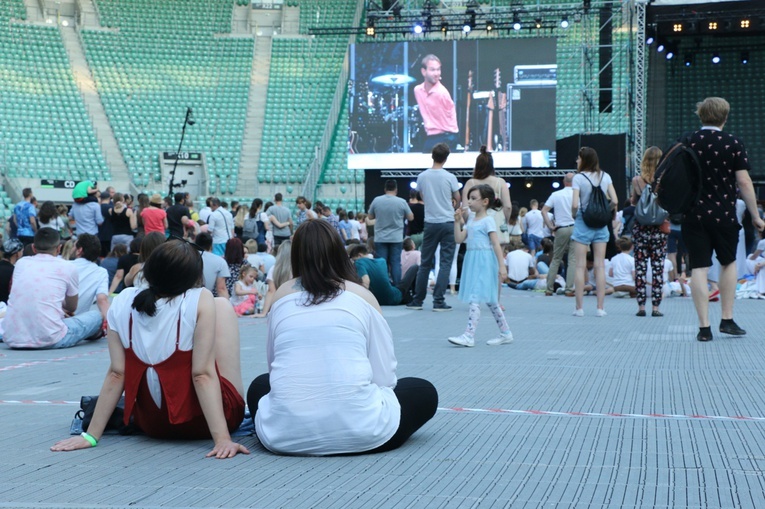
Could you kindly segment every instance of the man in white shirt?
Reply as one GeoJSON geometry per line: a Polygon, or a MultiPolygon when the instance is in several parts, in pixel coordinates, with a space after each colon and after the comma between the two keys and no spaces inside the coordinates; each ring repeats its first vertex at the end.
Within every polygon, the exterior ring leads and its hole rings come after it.
{"type": "Polygon", "coordinates": [[[508,276],[505,282],[512,288],[518,290],[532,290],[536,288],[536,264],[533,257],[528,251],[528,247],[524,244],[511,244],[512,250],[505,256],[505,263],[507,270],[508,276]]]}
{"type": "Polygon", "coordinates": [[[230,298],[226,285],[226,278],[230,277],[230,272],[225,259],[212,253],[213,244],[212,237],[209,233],[201,232],[196,238],[195,243],[202,251],[203,273],[203,285],[217,297],[230,298]]]}
{"type": "Polygon", "coordinates": [[[77,309],[79,280],[76,268],[72,263],[57,257],[60,247],[60,233],[52,228],[41,228],[36,233],[34,239],[35,256],[22,257],[15,266],[7,313],[3,323],[4,331],[3,341],[11,348],[40,349],[67,348],[93,336],[101,330],[103,319],[100,311],[92,310],[77,316],[72,316],[77,309]]]}
{"type": "Polygon", "coordinates": [[[530,202],[530,209],[524,217],[523,220],[523,227],[528,239],[528,246],[533,257],[536,253],[537,249],[541,246],[541,242],[544,237],[543,227],[544,223],[543,217],[540,210],[538,210],[538,204],[537,200],[533,199],[530,202]]]}
{"type": "Polygon", "coordinates": [[[544,295],[553,296],[555,277],[558,273],[561,262],[567,252],[565,295],[574,297],[574,284],[576,261],[574,244],[571,240],[574,224],[574,220],[571,213],[573,191],[571,187],[574,176],[574,173],[567,173],[563,181],[564,185],[563,189],[552,193],[550,197],[545,203],[541,212],[546,226],[553,232],[554,238],[553,256],[547,277],[547,287],[544,295]],[[555,215],[553,223],[549,213],[552,209],[555,215]]]}
{"type": "Polygon", "coordinates": [[[208,223],[209,217],[212,212],[211,205],[213,197],[208,197],[206,200],[206,206],[201,209],[198,214],[199,219],[200,219],[206,223],[208,223]]]}
{"type": "Polygon", "coordinates": [[[96,305],[102,316],[105,320],[109,307],[109,302],[108,298],[109,290],[107,270],[97,265],[97,261],[101,247],[99,239],[95,235],[83,234],[77,237],[76,250],[77,258],[71,262],[77,269],[79,280],[79,286],[78,305],[74,315],[77,316],[89,311],[96,305]]]}
{"type": "Polygon", "coordinates": [[[211,213],[208,219],[208,232],[212,233],[213,245],[212,253],[223,257],[225,252],[226,244],[234,235],[234,222],[233,217],[229,211],[221,207],[221,201],[217,198],[212,198],[211,203],[211,213]]]}

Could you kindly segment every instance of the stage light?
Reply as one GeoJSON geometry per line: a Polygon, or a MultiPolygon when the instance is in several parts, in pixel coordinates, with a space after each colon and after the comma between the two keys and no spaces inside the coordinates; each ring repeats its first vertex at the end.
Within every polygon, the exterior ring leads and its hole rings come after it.
{"type": "Polygon", "coordinates": [[[670,48],[667,49],[667,52],[665,56],[666,60],[670,60],[674,58],[675,54],[675,50],[670,47],[670,48]]]}
{"type": "Polygon", "coordinates": [[[556,181],[552,182],[552,188],[557,189],[561,188],[560,187],[560,182],[556,181]]]}
{"type": "Polygon", "coordinates": [[[749,52],[747,51],[742,51],[741,53],[740,60],[742,65],[744,65],[748,64],[749,60],[749,52]]]}
{"type": "Polygon", "coordinates": [[[537,29],[541,29],[542,27],[542,22],[541,18],[536,18],[535,21],[535,26],[537,29]]]}
{"type": "Polygon", "coordinates": [[[651,26],[647,28],[646,40],[645,41],[646,45],[650,46],[651,45],[656,41],[656,30],[655,26],[651,26]]]}
{"type": "Polygon", "coordinates": [[[513,18],[513,22],[512,26],[514,30],[519,31],[522,27],[522,26],[520,18],[518,14],[514,14],[513,18]]]}
{"type": "Polygon", "coordinates": [[[524,182],[524,184],[525,188],[529,189],[533,187],[533,182],[532,178],[529,178],[527,177],[524,182]]]}
{"type": "Polygon", "coordinates": [[[681,23],[673,23],[673,32],[677,33],[681,33],[683,30],[683,24],[681,23]]]}
{"type": "Polygon", "coordinates": [[[69,24],[68,20],[65,19],[61,22],[62,26],[67,27],[69,26],[69,24]]]}
{"type": "Polygon", "coordinates": [[[708,24],[708,30],[710,31],[714,31],[718,30],[718,22],[714,21],[710,21],[708,24]]]}
{"type": "Polygon", "coordinates": [[[440,26],[441,32],[445,34],[448,30],[449,27],[448,22],[444,21],[443,21],[440,26]]]}
{"type": "Polygon", "coordinates": [[[655,36],[653,35],[648,35],[646,38],[645,44],[650,46],[655,40],[655,36]]]}
{"type": "Polygon", "coordinates": [[[720,53],[713,53],[712,58],[712,63],[714,64],[718,64],[721,62],[721,58],[719,54],[720,53]]]}
{"type": "Polygon", "coordinates": [[[409,185],[411,189],[417,189],[417,182],[415,181],[410,181],[409,185]]]}
{"type": "Polygon", "coordinates": [[[744,19],[740,20],[740,28],[743,29],[749,29],[751,25],[751,21],[748,19],[744,19]]]}
{"type": "Polygon", "coordinates": [[[458,183],[458,189],[462,189],[463,187],[463,183],[459,182],[458,183]]]}
{"type": "Polygon", "coordinates": [[[687,67],[691,67],[693,64],[693,55],[689,53],[684,56],[684,65],[687,67]]]}
{"type": "Polygon", "coordinates": [[[53,24],[53,19],[51,18],[47,18],[46,21],[47,24],[53,24]]]}
{"type": "Polygon", "coordinates": [[[657,52],[661,53],[664,52],[665,48],[666,47],[664,42],[659,42],[657,48],[657,52]]]}
{"type": "Polygon", "coordinates": [[[569,26],[569,21],[567,16],[564,16],[560,23],[560,27],[564,29],[568,28],[569,26]]]}
{"type": "Polygon", "coordinates": [[[422,34],[423,32],[423,26],[422,24],[418,22],[419,23],[415,23],[413,27],[413,32],[416,34],[422,34]]]}
{"type": "Polygon", "coordinates": [[[465,34],[469,33],[472,29],[469,22],[465,22],[467,23],[464,23],[462,29],[465,34]]]}
{"type": "Polygon", "coordinates": [[[486,29],[487,31],[491,31],[493,30],[495,25],[493,20],[488,20],[486,23],[486,29]]]}
{"type": "Polygon", "coordinates": [[[371,37],[375,37],[376,32],[375,31],[375,20],[370,18],[367,22],[366,33],[366,35],[371,37]]]}

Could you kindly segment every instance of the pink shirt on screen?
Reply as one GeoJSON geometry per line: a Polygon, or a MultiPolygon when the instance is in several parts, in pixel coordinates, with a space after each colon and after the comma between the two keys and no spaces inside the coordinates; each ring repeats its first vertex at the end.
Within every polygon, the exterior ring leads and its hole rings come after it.
{"type": "Polygon", "coordinates": [[[427,135],[434,135],[444,133],[456,133],[459,131],[457,122],[455,106],[447,89],[439,82],[431,88],[429,92],[425,92],[425,84],[421,83],[414,88],[414,94],[419,107],[420,112],[423,118],[425,130],[427,135]]]}
{"type": "Polygon", "coordinates": [[[7,313],[3,323],[4,331],[3,341],[11,347],[20,348],[39,348],[52,345],[63,339],[67,332],[67,328],[63,321],[65,317],[62,305],[66,296],[78,295],[79,281],[76,265],[68,261],[48,254],[41,254],[21,258],[15,265],[7,313]]]}

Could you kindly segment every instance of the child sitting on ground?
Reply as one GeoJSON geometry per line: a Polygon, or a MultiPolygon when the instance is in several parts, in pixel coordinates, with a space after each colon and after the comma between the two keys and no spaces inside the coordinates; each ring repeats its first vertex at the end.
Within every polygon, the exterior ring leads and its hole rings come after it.
{"type": "Polygon", "coordinates": [[[412,266],[421,264],[421,252],[416,249],[414,242],[411,238],[408,237],[403,240],[403,250],[401,254],[401,274],[405,274],[410,267],[412,266]]]}
{"type": "Polygon", "coordinates": [[[243,265],[240,271],[240,275],[239,279],[234,285],[232,294],[230,297],[231,304],[234,306],[234,310],[238,316],[251,315],[255,313],[255,305],[258,299],[258,292],[255,283],[257,275],[257,269],[249,265],[243,265]]]}
{"type": "Polygon", "coordinates": [[[614,296],[635,298],[637,295],[635,283],[635,259],[629,254],[633,245],[629,239],[623,237],[616,240],[616,247],[621,252],[611,259],[611,266],[608,273],[612,279],[612,283],[614,287],[614,296]]]}

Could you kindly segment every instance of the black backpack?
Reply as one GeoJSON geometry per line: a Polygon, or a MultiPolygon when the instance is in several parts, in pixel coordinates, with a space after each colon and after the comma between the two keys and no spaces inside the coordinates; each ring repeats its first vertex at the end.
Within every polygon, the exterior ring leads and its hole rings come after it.
{"type": "Polygon", "coordinates": [[[696,153],[688,146],[689,137],[685,136],[682,140],[674,144],[669,150],[665,152],[658,165],[654,177],[653,189],[660,206],[670,214],[683,214],[689,212],[700,200],[702,178],[700,161],[696,153]]]}
{"type": "Polygon", "coordinates": [[[583,212],[582,217],[586,225],[591,228],[601,228],[606,226],[611,222],[612,214],[608,199],[600,186],[600,182],[597,188],[588,177],[582,173],[582,174],[592,186],[590,198],[587,207],[583,212]]]}

